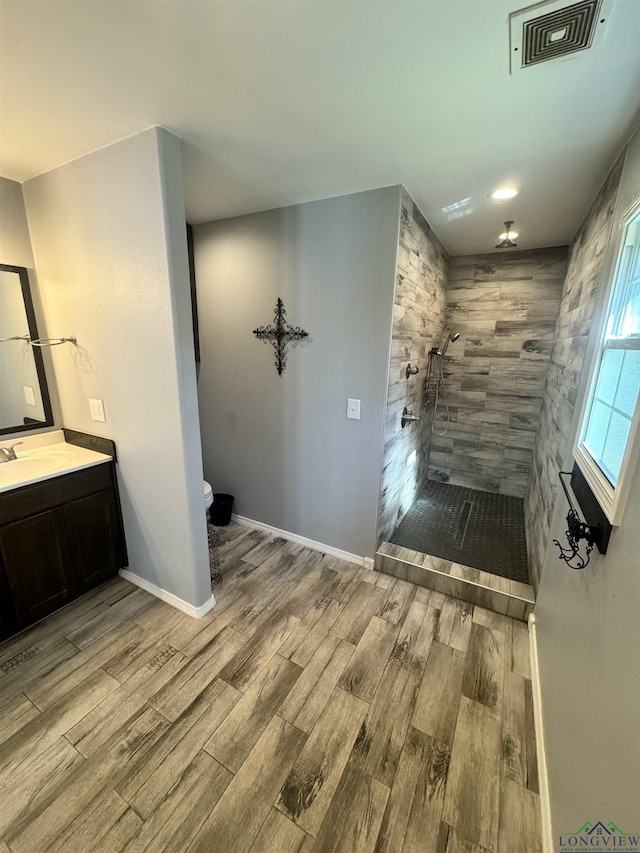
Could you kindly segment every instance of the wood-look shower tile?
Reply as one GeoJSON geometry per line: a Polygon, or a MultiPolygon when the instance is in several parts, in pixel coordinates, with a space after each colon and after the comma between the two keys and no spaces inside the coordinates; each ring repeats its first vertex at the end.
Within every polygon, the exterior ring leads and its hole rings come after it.
{"type": "MultiPolygon", "coordinates": [[[[470,620],[456,620],[461,604],[446,595],[288,544],[248,572],[240,557],[225,576],[216,607],[200,621],[169,610],[149,596],[143,608],[138,589],[121,596],[119,583],[43,629],[40,624],[0,656],[10,671],[0,672],[0,690],[10,674],[33,666],[45,676],[30,687],[0,701],[0,832],[13,853],[53,848],[74,853],[77,839],[98,853],[233,850],[235,853],[499,853],[497,847],[525,850],[535,834],[528,826],[538,787],[527,625],[475,605],[470,620]],[[47,654],[53,660],[65,634],[82,628],[114,604],[114,627],[92,625],[93,641],[45,674],[47,654]],[[84,759],[63,735],[88,717],[100,734],[105,707],[114,709],[103,722],[109,738],[84,759]],[[309,804],[316,839],[273,805],[290,780],[286,796],[290,804],[309,804]],[[519,788],[503,792],[502,839],[488,845],[496,778],[519,788]],[[358,648],[332,632],[354,597],[351,620],[359,622],[358,648]],[[488,683],[502,666],[497,694],[503,693],[494,709],[463,694],[486,699],[477,671],[488,673],[488,683]],[[175,658],[168,645],[188,660],[162,685],[161,670],[175,658]],[[138,602],[126,620],[119,608],[135,593],[138,602]],[[210,742],[237,776],[203,749],[210,742]],[[327,772],[331,777],[318,791],[312,780],[327,772]],[[337,695],[356,713],[336,710],[337,695]],[[147,676],[146,668],[156,657],[158,669],[147,676]],[[126,687],[116,704],[108,694],[126,687]],[[221,680],[222,670],[243,689],[221,680]],[[22,710],[26,720],[12,733],[22,710]]],[[[231,550],[244,541],[247,554],[267,539],[220,528],[231,550]]],[[[455,575],[444,575],[447,582],[475,584],[455,575]]]]}
{"type": "Polygon", "coordinates": [[[21,693],[28,693],[32,685],[37,685],[40,681],[56,671],[59,665],[75,657],[78,653],[78,649],[65,638],[60,638],[36,654],[17,663],[12,662],[13,666],[1,679],[2,700],[7,700],[21,693]]]}
{"type": "Polygon", "coordinates": [[[434,590],[432,591],[425,591],[422,595],[419,588],[416,594],[416,600],[422,603],[427,603],[436,610],[441,610],[444,604],[445,598],[445,594],[434,590]]]}
{"type": "Polygon", "coordinates": [[[440,838],[441,821],[450,774],[451,752],[450,747],[428,737],[428,757],[419,768],[418,777],[406,830],[403,853],[424,853],[426,840],[430,845],[434,853],[438,853],[436,846],[440,838]]]}
{"type": "Polygon", "coordinates": [[[139,833],[142,827],[142,820],[130,807],[118,819],[103,836],[101,840],[91,848],[92,853],[114,853],[114,851],[121,851],[125,849],[132,838],[139,833]]]}
{"type": "Polygon", "coordinates": [[[45,709],[60,699],[81,682],[98,669],[103,668],[107,662],[117,655],[126,654],[128,650],[137,648],[145,631],[140,627],[131,622],[123,622],[110,632],[88,647],[67,660],[45,677],[27,687],[28,696],[39,708],[45,709]]]}
{"type": "Polygon", "coordinates": [[[310,835],[317,836],[330,805],[355,741],[358,736],[368,709],[367,703],[337,687],[333,692],[311,734],[286,779],[275,805],[310,835]]]}
{"type": "Polygon", "coordinates": [[[322,596],[308,612],[279,650],[279,654],[290,659],[295,663],[303,667],[307,665],[333,626],[344,609],[345,605],[333,598],[322,596]]]}
{"type": "Polygon", "coordinates": [[[501,717],[483,704],[461,696],[442,816],[444,821],[456,829],[468,840],[492,850],[497,849],[500,805],[500,753],[501,717]],[[469,772],[471,766],[474,772],[469,772]]]}
{"type": "Polygon", "coordinates": [[[5,700],[0,703],[0,745],[4,742],[40,713],[37,707],[22,693],[5,700]]]}
{"type": "Polygon", "coordinates": [[[0,809],[0,837],[11,835],[17,828],[30,820],[50,797],[63,787],[74,772],[85,760],[64,737],[60,737],[47,749],[39,753],[12,774],[9,780],[0,789],[2,805],[0,809]]]}
{"type": "Polygon", "coordinates": [[[220,724],[224,722],[232,709],[242,695],[233,688],[218,680],[204,690],[198,698],[174,723],[144,756],[131,768],[118,786],[118,791],[144,819],[148,819],[199,752],[220,724]]]}
{"type": "Polygon", "coordinates": [[[285,613],[275,611],[257,634],[245,643],[224,666],[219,674],[222,679],[243,692],[248,688],[251,683],[270,659],[279,649],[299,622],[297,618],[285,613]]]}
{"type": "Polygon", "coordinates": [[[89,711],[71,728],[67,730],[65,736],[86,758],[106,744],[110,737],[131,720],[152,700],[154,696],[187,662],[187,658],[171,647],[164,646],[160,640],[156,654],[142,670],[111,693],[99,704],[89,711]]]}
{"type": "Polygon", "coordinates": [[[371,620],[386,596],[385,591],[367,583],[360,583],[331,630],[332,633],[351,643],[358,644],[371,620]]]}
{"type": "Polygon", "coordinates": [[[248,853],[300,853],[309,836],[299,827],[281,812],[276,809],[272,808],[248,853]]]}
{"type": "Polygon", "coordinates": [[[351,754],[351,763],[360,767],[367,773],[390,788],[394,781],[405,739],[413,713],[419,685],[419,676],[390,662],[386,668],[375,696],[360,729],[351,754]]]}
{"type": "Polygon", "coordinates": [[[233,778],[208,817],[200,828],[189,848],[189,853],[210,853],[215,850],[245,853],[249,850],[269,813],[284,782],[301,751],[307,738],[303,732],[276,716],[271,721],[239,771],[233,778]]]}
{"type": "Polygon", "coordinates": [[[424,671],[434,637],[438,628],[440,616],[440,612],[434,608],[414,601],[411,605],[394,644],[390,657],[391,661],[415,673],[421,675],[424,671]]]}
{"type": "Polygon", "coordinates": [[[525,722],[526,744],[527,771],[526,778],[526,786],[535,793],[539,793],[539,780],[538,769],[537,748],[532,689],[532,684],[529,679],[525,679],[524,683],[525,699],[525,722]]]}
{"type": "Polygon", "coordinates": [[[510,597],[507,602],[507,615],[512,618],[524,622],[527,605],[526,602],[510,597]]]}
{"type": "Polygon", "coordinates": [[[455,829],[447,824],[443,821],[441,825],[439,841],[438,853],[496,853],[492,850],[489,850],[481,845],[472,842],[465,838],[455,829]]]}
{"type": "Polygon", "coordinates": [[[506,640],[504,634],[492,630],[476,623],[472,623],[462,688],[462,692],[465,696],[486,706],[494,711],[501,711],[505,662],[505,650],[506,640]]]}
{"type": "MultiPolygon", "coordinates": [[[[83,850],[93,850],[101,843],[103,838],[129,809],[127,804],[115,791],[107,790],[93,801],[85,812],[73,821],[49,849],[52,853],[72,853],[83,850]]],[[[142,826],[142,820],[136,816],[138,826],[142,826]]]]}
{"type": "Polygon", "coordinates": [[[311,731],[320,717],[328,700],[342,675],[355,650],[355,646],[329,633],[322,642],[278,711],[280,716],[306,733],[311,731]]]}
{"type": "Polygon", "coordinates": [[[81,598],[16,636],[5,641],[0,646],[0,670],[5,672],[8,664],[10,670],[18,663],[38,654],[50,645],[58,641],[63,636],[89,621],[96,615],[109,610],[109,606],[96,597],[96,593],[90,593],[81,598]]]}
{"type": "Polygon", "coordinates": [[[275,713],[294,685],[303,670],[292,662],[276,654],[268,663],[233,707],[205,744],[204,749],[232,772],[237,772],[275,713]]]}
{"type": "Polygon", "coordinates": [[[505,615],[494,612],[479,605],[474,605],[473,621],[487,628],[506,634],[508,621],[505,615]]]}
{"type": "Polygon", "coordinates": [[[173,676],[162,685],[158,685],[158,689],[149,700],[149,704],[170,720],[174,720],[188,708],[195,699],[213,683],[222,670],[245,645],[249,642],[231,628],[225,628],[191,659],[186,661],[173,676]]]}
{"type": "Polygon", "coordinates": [[[373,615],[339,681],[339,686],[369,703],[372,700],[381,678],[385,667],[394,646],[398,631],[398,627],[373,615]]]}
{"type": "Polygon", "coordinates": [[[267,558],[282,551],[287,542],[284,538],[275,536],[270,536],[265,540],[258,544],[252,549],[244,554],[242,558],[244,562],[253,564],[257,566],[264,562],[267,558]]]}
{"type": "Polygon", "coordinates": [[[183,774],[143,825],[125,849],[125,853],[142,853],[146,851],[172,849],[178,841],[182,846],[176,849],[186,850],[187,841],[193,838],[202,825],[206,816],[219,800],[232,778],[232,774],[204,752],[199,752],[183,774]],[[204,799],[208,812],[204,815],[200,808],[204,799]]]}
{"type": "Polygon", "coordinates": [[[507,646],[508,666],[510,670],[517,673],[527,679],[531,679],[530,644],[528,627],[526,623],[515,620],[509,620],[508,624],[507,641],[507,646]]]}
{"type": "Polygon", "coordinates": [[[374,853],[377,839],[389,795],[389,789],[374,778],[347,764],[320,832],[315,842],[309,839],[303,849],[303,853],[374,853]]]}
{"type": "Polygon", "coordinates": [[[115,626],[122,622],[133,619],[145,610],[153,607],[155,603],[152,597],[142,589],[138,589],[129,595],[103,610],[97,615],[81,625],[65,633],[66,638],[79,648],[84,649],[103,636],[113,630],[115,626]]]}
{"type": "Polygon", "coordinates": [[[526,787],[527,783],[527,743],[525,709],[525,694],[524,679],[517,674],[507,671],[505,675],[502,744],[502,771],[503,775],[526,787]]]}
{"type": "Polygon", "coordinates": [[[465,667],[465,655],[452,647],[433,641],[417,697],[411,725],[429,735],[439,742],[450,745],[453,741],[465,667]]]}
{"type": "Polygon", "coordinates": [[[413,801],[422,768],[428,766],[432,740],[429,736],[411,726],[408,731],[400,757],[396,774],[386,807],[376,846],[376,853],[395,853],[402,850],[413,801]]]}
{"type": "Polygon", "coordinates": [[[116,785],[128,763],[134,761],[153,745],[170,724],[154,710],[150,709],[145,711],[126,729],[113,738],[109,746],[81,764],[61,788],[54,790],[37,811],[22,822],[8,834],[7,838],[13,853],[31,853],[35,850],[43,850],[53,843],[79,814],[107,787],[116,785]]]}
{"type": "Polygon", "coordinates": [[[101,670],[97,670],[66,695],[28,723],[9,738],[0,748],[0,787],[7,783],[25,762],[29,761],[47,749],[81,720],[119,687],[119,683],[101,670]]]}
{"type": "Polygon", "coordinates": [[[448,645],[462,652],[466,652],[469,642],[473,620],[474,605],[466,601],[447,597],[440,612],[435,639],[440,643],[448,645]]]}
{"type": "Polygon", "coordinates": [[[504,778],[502,785],[498,843],[497,847],[498,853],[511,853],[516,850],[520,853],[542,853],[540,803],[538,794],[534,793],[508,778],[504,778]]]}

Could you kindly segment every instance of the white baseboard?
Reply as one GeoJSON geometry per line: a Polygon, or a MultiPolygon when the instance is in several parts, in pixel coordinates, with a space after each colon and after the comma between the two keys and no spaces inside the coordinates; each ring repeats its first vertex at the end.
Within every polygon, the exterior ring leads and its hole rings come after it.
{"type": "Polygon", "coordinates": [[[528,619],[532,681],[532,690],[536,744],[539,781],[542,834],[542,853],[554,853],[553,835],[551,817],[549,785],[544,734],[541,690],[537,643],[536,620],[535,614],[530,614],[528,619]]]}
{"type": "Polygon", "coordinates": [[[196,607],[153,583],[126,569],[121,569],[119,573],[121,577],[150,593],[159,599],[182,611],[192,617],[198,619],[202,617],[214,607],[215,603],[215,599],[213,595],[202,605],[196,607]]]}
{"type": "Polygon", "coordinates": [[[233,514],[231,519],[242,525],[266,531],[292,542],[302,545],[311,549],[337,557],[347,562],[354,563],[367,569],[374,570],[373,559],[353,554],[342,550],[290,532],[276,528],[270,525],[235,514],[233,514]]]}

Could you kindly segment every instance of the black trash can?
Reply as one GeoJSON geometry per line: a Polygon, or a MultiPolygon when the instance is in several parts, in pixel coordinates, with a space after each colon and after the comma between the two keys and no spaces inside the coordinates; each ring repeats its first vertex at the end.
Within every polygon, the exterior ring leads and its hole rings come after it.
{"type": "Polygon", "coordinates": [[[231,519],[234,497],[233,495],[221,493],[214,493],[214,499],[213,503],[209,509],[209,515],[212,524],[216,526],[225,526],[229,524],[231,519]]]}

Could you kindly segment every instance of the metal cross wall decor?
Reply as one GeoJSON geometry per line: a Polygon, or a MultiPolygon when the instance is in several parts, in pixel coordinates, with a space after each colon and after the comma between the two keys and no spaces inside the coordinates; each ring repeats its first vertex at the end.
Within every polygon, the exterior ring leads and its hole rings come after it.
{"type": "Polygon", "coordinates": [[[285,319],[286,312],[282,299],[278,297],[276,307],[274,311],[274,325],[261,326],[253,331],[257,338],[271,342],[276,351],[275,365],[278,373],[281,376],[286,366],[287,344],[292,341],[297,341],[306,337],[310,334],[299,327],[292,327],[285,319]]]}

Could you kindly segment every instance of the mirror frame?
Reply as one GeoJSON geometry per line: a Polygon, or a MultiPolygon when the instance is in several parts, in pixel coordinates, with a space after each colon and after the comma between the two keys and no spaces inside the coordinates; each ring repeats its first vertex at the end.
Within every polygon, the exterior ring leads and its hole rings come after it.
{"type": "MultiPolygon", "coordinates": [[[[37,347],[31,347],[33,353],[36,370],[39,382],[45,419],[36,423],[18,425],[5,428],[0,426],[0,435],[3,435],[35,430],[53,426],[54,422],[42,353],[37,347]]],[[[27,269],[23,267],[0,263],[0,271],[13,272],[18,274],[20,282],[30,338],[34,340],[39,337],[31,293],[27,269]]]]}

